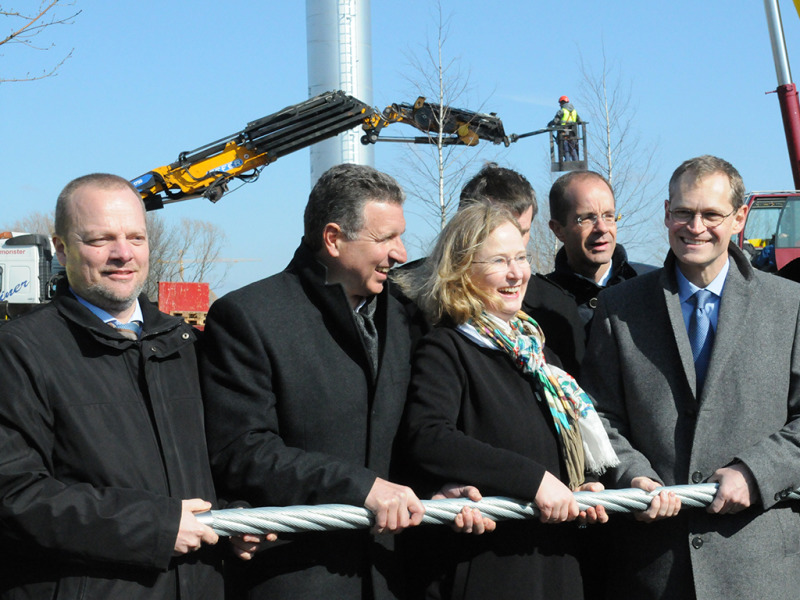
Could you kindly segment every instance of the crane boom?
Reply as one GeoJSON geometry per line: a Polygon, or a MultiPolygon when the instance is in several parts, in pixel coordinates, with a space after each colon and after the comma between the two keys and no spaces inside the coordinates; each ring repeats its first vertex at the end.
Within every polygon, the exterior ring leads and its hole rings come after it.
{"type": "Polygon", "coordinates": [[[165,204],[202,196],[216,203],[227,191],[228,184],[234,177],[245,181],[256,179],[263,167],[283,156],[367,123],[375,113],[375,109],[361,101],[340,91],[325,93],[247,124],[243,130],[190,151],[181,153],[176,162],[155,169],[138,177],[131,182],[140,192],[148,210],[162,208],[165,204]]]}

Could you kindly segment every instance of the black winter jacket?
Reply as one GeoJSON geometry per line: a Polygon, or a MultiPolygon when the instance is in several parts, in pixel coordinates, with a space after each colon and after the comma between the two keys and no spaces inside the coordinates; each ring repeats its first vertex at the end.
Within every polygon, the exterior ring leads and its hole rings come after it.
{"type": "Polygon", "coordinates": [[[63,285],[53,302],[0,328],[0,500],[0,598],[164,599],[221,597],[221,581],[212,547],[175,559],[172,555],[181,516],[181,500],[198,497],[215,501],[203,432],[203,416],[194,346],[195,332],[181,320],[160,313],[141,297],[144,329],[141,342],[126,339],[91,313],[63,285]]]}

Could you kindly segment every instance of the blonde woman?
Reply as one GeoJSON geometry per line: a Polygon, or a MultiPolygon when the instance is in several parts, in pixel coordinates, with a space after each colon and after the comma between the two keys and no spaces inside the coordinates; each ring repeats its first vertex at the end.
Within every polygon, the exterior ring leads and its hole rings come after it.
{"type": "Polygon", "coordinates": [[[503,495],[534,502],[541,511],[540,521],[498,523],[496,532],[477,537],[438,532],[439,540],[423,544],[417,549],[418,573],[424,566],[435,581],[428,590],[431,598],[488,598],[569,599],[582,598],[582,583],[574,553],[578,532],[574,520],[603,522],[608,519],[602,506],[580,514],[572,490],[603,489],[599,483],[584,483],[585,472],[600,473],[617,461],[590,400],[545,347],[543,334],[534,321],[520,310],[531,271],[519,224],[505,208],[479,202],[459,211],[442,232],[433,253],[423,268],[400,276],[400,284],[437,327],[421,340],[414,357],[402,446],[410,469],[420,484],[436,487],[453,480],[476,485],[484,495],[503,495]]]}

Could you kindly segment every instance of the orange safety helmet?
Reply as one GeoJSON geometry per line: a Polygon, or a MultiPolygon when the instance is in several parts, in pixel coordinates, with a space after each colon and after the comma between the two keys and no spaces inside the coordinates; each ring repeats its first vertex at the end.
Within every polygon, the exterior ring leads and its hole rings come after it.
{"type": "Polygon", "coordinates": [[[569,99],[566,95],[559,97],[559,103],[569,103],[569,99]]]}

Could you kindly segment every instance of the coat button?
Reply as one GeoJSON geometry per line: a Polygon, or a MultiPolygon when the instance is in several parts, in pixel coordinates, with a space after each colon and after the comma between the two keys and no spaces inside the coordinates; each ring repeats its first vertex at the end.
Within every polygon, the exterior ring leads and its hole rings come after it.
{"type": "Polygon", "coordinates": [[[150,347],[151,352],[156,353],[157,353],[157,347],[153,346],[150,347]]]}
{"type": "Polygon", "coordinates": [[[595,296],[588,301],[588,306],[592,308],[592,309],[596,309],[598,304],[598,300],[595,296]]]}
{"type": "Polygon", "coordinates": [[[701,472],[697,471],[696,471],[692,473],[691,478],[692,482],[695,483],[699,483],[703,481],[703,476],[701,472]]]}
{"type": "Polygon", "coordinates": [[[691,541],[691,545],[696,549],[700,549],[703,545],[703,541],[701,537],[694,537],[691,541]]]}

